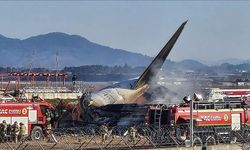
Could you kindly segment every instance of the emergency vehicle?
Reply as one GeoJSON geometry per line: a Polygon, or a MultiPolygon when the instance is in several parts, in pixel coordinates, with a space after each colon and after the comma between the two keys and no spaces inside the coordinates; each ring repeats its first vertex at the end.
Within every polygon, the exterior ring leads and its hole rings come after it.
{"type": "MultiPolygon", "coordinates": [[[[238,102],[233,101],[223,102],[217,102],[193,101],[193,117],[194,127],[193,131],[196,133],[196,137],[198,137],[204,141],[208,138],[213,136],[214,140],[220,136],[224,140],[226,139],[231,140],[232,135],[237,136],[232,134],[232,132],[236,133],[241,136],[241,138],[250,138],[250,106],[248,101],[238,102]]],[[[159,104],[155,105],[149,106],[147,112],[145,116],[145,123],[149,124],[156,128],[160,128],[166,126],[175,128],[175,135],[177,139],[184,140],[188,138],[190,129],[190,103],[181,103],[183,104],[168,106],[159,104]]]]}
{"type": "Polygon", "coordinates": [[[1,124],[3,120],[5,120],[7,124],[11,124],[12,125],[16,120],[19,124],[21,122],[25,125],[26,129],[26,135],[30,136],[32,140],[39,140],[44,137],[44,135],[46,132],[46,111],[50,111],[52,115],[53,113],[54,115],[54,107],[43,99],[38,98],[37,100],[29,100],[13,101],[15,100],[9,101],[3,101],[3,99],[0,103],[0,122],[1,124]]]}
{"type": "MultiPolygon", "coordinates": [[[[193,104],[193,115],[194,121],[196,126],[221,126],[223,125],[230,126],[233,124],[239,124],[236,126],[246,125],[250,125],[250,103],[247,101],[238,102],[234,101],[220,102],[195,101],[194,101],[193,104]]],[[[181,103],[180,105],[176,105],[168,106],[160,104],[148,106],[147,111],[145,118],[146,123],[153,125],[168,125],[172,124],[179,125],[184,123],[188,123],[190,120],[190,103],[181,103]]]]}

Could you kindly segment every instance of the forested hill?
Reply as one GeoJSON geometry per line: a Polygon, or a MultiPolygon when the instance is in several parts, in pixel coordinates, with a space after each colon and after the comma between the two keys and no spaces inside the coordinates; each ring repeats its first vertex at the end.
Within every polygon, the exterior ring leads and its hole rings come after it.
{"type": "Polygon", "coordinates": [[[98,65],[105,65],[110,66],[119,65],[123,65],[127,64],[131,66],[143,66],[149,63],[152,58],[138,53],[135,53],[120,49],[116,49],[101,45],[90,41],[83,37],[76,35],[70,35],[63,33],[55,32],[42,35],[34,36],[23,40],[17,39],[8,38],[4,36],[0,35],[0,66],[23,67],[27,68],[32,65],[32,67],[55,68],[56,64],[56,55],[57,55],[59,67],[62,68],[66,66],[98,65]]]}

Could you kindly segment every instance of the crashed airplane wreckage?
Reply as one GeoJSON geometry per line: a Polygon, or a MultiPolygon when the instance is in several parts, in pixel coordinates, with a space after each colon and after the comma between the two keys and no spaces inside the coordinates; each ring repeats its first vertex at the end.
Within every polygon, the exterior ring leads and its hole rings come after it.
{"type": "Polygon", "coordinates": [[[81,97],[79,104],[77,105],[77,109],[74,109],[74,111],[79,113],[74,116],[78,116],[76,120],[84,120],[84,122],[93,123],[114,122],[114,124],[118,124],[116,120],[133,115],[138,114],[138,117],[133,118],[137,120],[143,119],[140,114],[145,114],[145,105],[137,105],[140,104],[145,104],[145,98],[143,98],[144,93],[150,88],[150,82],[153,78],[159,71],[164,63],[166,59],[176,42],[184,28],[187,22],[188,21],[184,21],[181,25],[151,63],[142,74],[139,78],[129,80],[120,82],[107,87],[100,90],[96,92],[85,94],[81,97]]]}
{"type": "Polygon", "coordinates": [[[81,101],[81,106],[83,109],[87,107],[92,106],[98,107],[107,105],[112,104],[126,104],[137,103],[138,98],[143,95],[148,88],[149,84],[149,83],[154,76],[158,73],[166,59],[173,47],[181,33],[187,21],[182,24],[167,43],[150,64],[143,73],[138,79],[133,79],[114,84],[114,85],[105,88],[100,90],[100,91],[95,92],[85,95],[82,96],[81,101]]]}

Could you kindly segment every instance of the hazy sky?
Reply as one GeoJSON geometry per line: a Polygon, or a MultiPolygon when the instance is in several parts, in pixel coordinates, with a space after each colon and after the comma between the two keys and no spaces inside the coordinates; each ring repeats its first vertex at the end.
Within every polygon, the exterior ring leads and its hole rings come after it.
{"type": "Polygon", "coordinates": [[[173,60],[179,60],[191,58],[200,60],[211,61],[230,58],[250,59],[250,1],[207,1],[203,2],[199,1],[159,1],[155,2],[151,1],[116,1],[96,1],[92,2],[88,1],[29,1],[0,1],[0,34],[8,37],[24,39],[28,37],[51,32],[62,32],[84,36],[91,41],[115,48],[119,48],[152,56],[156,55],[163,46],[183,21],[189,20],[180,38],[174,48],[169,58],[173,60]]]}

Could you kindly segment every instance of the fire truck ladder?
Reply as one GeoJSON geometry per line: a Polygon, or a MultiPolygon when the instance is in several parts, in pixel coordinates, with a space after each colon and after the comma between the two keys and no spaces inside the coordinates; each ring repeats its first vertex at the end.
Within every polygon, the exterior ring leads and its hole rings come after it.
{"type": "Polygon", "coordinates": [[[157,105],[155,109],[154,116],[154,126],[156,129],[160,129],[161,125],[161,119],[162,111],[162,107],[159,105],[157,105]],[[160,106],[160,109],[157,108],[160,106]]]}

